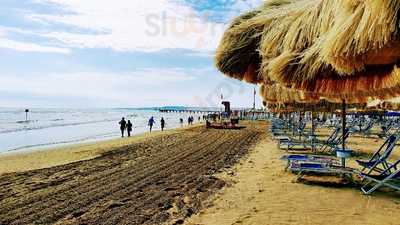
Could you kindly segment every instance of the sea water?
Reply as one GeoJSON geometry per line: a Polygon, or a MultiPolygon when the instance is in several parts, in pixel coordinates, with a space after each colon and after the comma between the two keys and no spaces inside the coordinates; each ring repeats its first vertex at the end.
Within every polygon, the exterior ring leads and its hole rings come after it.
{"type": "MultiPolygon", "coordinates": [[[[115,138],[120,136],[119,126],[118,122],[124,117],[133,123],[133,134],[148,132],[148,119],[153,115],[157,123],[153,126],[155,130],[160,130],[160,118],[164,117],[167,129],[175,128],[180,126],[180,118],[184,119],[185,124],[190,113],[162,113],[155,109],[43,109],[30,109],[26,120],[25,109],[9,108],[0,108],[0,153],[22,150],[32,150],[47,147],[53,147],[59,145],[64,145],[74,143],[88,142],[115,138]]],[[[196,121],[201,114],[192,114],[196,121]]]]}

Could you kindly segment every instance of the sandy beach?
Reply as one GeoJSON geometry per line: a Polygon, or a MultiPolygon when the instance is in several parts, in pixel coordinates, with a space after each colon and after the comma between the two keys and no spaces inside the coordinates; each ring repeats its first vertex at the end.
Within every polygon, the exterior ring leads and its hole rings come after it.
{"type": "MultiPolygon", "coordinates": [[[[244,159],[231,170],[227,172],[219,174],[219,178],[225,180],[228,185],[216,195],[211,207],[203,210],[198,214],[188,220],[185,224],[189,225],[212,224],[224,225],[243,224],[261,224],[265,225],[290,224],[308,224],[312,225],[327,224],[337,225],[341,224],[356,225],[366,224],[373,225],[381,224],[390,225],[399,224],[400,196],[394,192],[376,193],[372,196],[363,196],[358,187],[338,185],[340,179],[327,178],[318,184],[318,177],[308,177],[309,183],[298,182],[295,175],[284,170],[284,162],[278,159],[287,152],[279,149],[271,137],[267,137],[258,143],[256,147],[250,152],[249,156],[244,159]]],[[[351,148],[367,155],[372,153],[383,143],[372,137],[366,138],[354,136],[349,139],[351,148]]],[[[357,168],[353,158],[348,162],[352,167],[357,168]]],[[[328,130],[323,130],[318,134],[326,136],[328,130]]],[[[398,152],[393,153],[398,156],[398,152]]]]}
{"type": "Polygon", "coordinates": [[[35,0],[7,1],[1,3],[0,43],[0,225],[275,225],[400,225],[400,0],[265,0],[199,1],[155,0],[150,1],[60,0],[35,0]]]}
{"type": "MultiPolygon", "coordinates": [[[[243,130],[208,130],[201,126],[195,126],[160,132],[149,133],[126,139],[119,139],[91,144],[85,144],[51,150],[7,155],[0,157],[0,188],[0,224],[180,224],[184,223],[188,225],[261,224],[265,225],[274,224],[399,224],[400,197],[392,192],[379,192],[369,197],[362,195],[358,187],[340,184],[340,179],[330,178],[321,182],[318,177],[305,177],[312,182],[298,182],[295,175],[284,170],[284,162],[278,159],[287,152],[280,150],[267,131],[268,122],[245,123],[247,128],[243,130]]],[[[372,137],[352,136],[349,141],[351,148],[369,155],[383,142],[372,137]]],[[[318,133],[322,137],[326,137],[329,131],[324,128],[318,133]]],[[[356,166],[351,158],[349,165],[356,166]]]]}
{"type": "MultiPolygon", "coordinates": [[[[0,176],[0,224],[146,224],[179,223],[199,211],[211,196],[225,185],[224,181],[213,175],[232,165],[248,152],[262,137],[266,126],[262,123],[250,125],[244,130],[209,130],[199,126],[162,133],[147,134],[128,140],[117,140],[101,144],[85,145],[75,148],[40,152],[17,156],[8,156],[15,161],[14,170],[34,169],[25,172],[7,173],[0,176]],[[37,162],[31,166],[38,158],[41,163],[37,162]],[[22,156],[26,160],[18,160],[22,156]]],[[[2,171],[12,172],[3,167],[2,171]]],[[[1,162],[8,161],[6,157],[1,162]]]]}

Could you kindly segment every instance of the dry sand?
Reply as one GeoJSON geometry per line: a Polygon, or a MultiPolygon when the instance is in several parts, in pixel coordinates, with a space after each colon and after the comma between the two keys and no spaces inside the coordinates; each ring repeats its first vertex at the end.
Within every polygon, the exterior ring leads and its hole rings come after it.
{"type": "MultiPolygon", "coordinates": [[[[213,202],[213,206],[202,211],[187,221],[187,225],[211,224],[218,225],[248,224],[261,225],[300,224],[317,225],[321,224],[342,225],[379,225],[400,224],[400,195],[393,193],[378,193],[368,197],[361,194],[360,189],[353,187],[329,187],[317,185],[309,185],[297,182],[295,175],[284,171],[284,163],[278,159],[286,152],[277,148],[275,143],[269,137],[260,142],[250,154],[248,158],[244,160],[231,171],[219,176],[232,185],[223,189],[217,196],[213,202]]],[[[350,138],[351,147],[361,149],[366,153],[371,153],[382,143],[373,139],[368,139],[357,137],[350,138]]]]}

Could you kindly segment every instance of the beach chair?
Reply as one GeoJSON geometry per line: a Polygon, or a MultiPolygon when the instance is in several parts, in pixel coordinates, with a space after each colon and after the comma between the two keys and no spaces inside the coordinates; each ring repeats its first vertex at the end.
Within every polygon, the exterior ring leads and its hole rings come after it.
{"type": "Polygon", "coordinates": [[[393,164],[385,170],[380,173],[381,174],[376,175],[361,173],[362,180],[367,181],[361,188],[362,192],[367,195],[371,194],[378,189],[382,187],[388,187],[398,191],[400,191],[400,168],[398,167],[400,163],[399,159],[397,162],[393,164]]]}
{"type": "Polygon", "coordinates": [[[359,160],[355,160],[359,165],[363,167],[361,171],[362,172],[369,170],[367,173],[368,174],[372,173],[374,171],[379,173],[383,171],[388,169],[390,167],[390,163],[387,161],[393,150],[398,140],[398,136],[392,135],[387,138],[387,139],[368,161],[359,160]]]}
{"type": "Polygon", "coordinates": [[[341,131],[341,128],[336,128],[334,132],[332,134],[327,140],[323,142],[320,142],[318,143],[322,145],[320,149],[323,152],[331,152],[335,149],[336,149],[339,144],[341,144],[343,139],[345,139],[345,140],[349,137],[350,133],[350,131],[347,127],[345,130],[345,134],[343,135],[341,131]]]}
{"type": "Polygon", "coordinates": [[[281,160],[286,161],[287,161],[287,164],[285,170],[287,170],[292,162],[299,162],[306,163],[304,162],[313,163],[319,163],[329,165],[335,165],[339,166],[340,165],[340,161],[336,158],[331,157],[327,156],[318,155],[302,154],[292,154],[290,155],[285,155],[281,157],[281,160]]]}
{"type": "Polygon", "coordinates": [[[359,132],[363,135],[365,136],[369,136],[371,133],[371,131],[375,123],[375,121],[374,120],[370,120],[366,127],[362,128],[361,128],[359,132]]]}
{"type": "Polygon", "coordinates": [[[328,143],[331,142],[337,138],[339,134],[341,128],[335,128],[335,129],[331,134],[326,141],[322,142],[324,143],[328,143]]]}
{"type": "Polygon", "coordinates": [[[310,145],[305,141],[301,141],[295,140],[291,138],[288,136],[278,136],[280,137],[276,137],[276,139],[278,142],[278,147],[281,149],[289,151],[290,150],[298,150],[296,151],[308,150],[312,149],[312,146],[310,145]]]}
{"type": "Polygon", "coordinates": [[[272,122],[271,128],[271,132],[273,135],[274,136],[278,136],[285,135],[287,133],[286,129],[288,125],[287,125],[285,121],[278,119],[274,119],[272,122]]]}
{"type": "Polygon", "coordinates": [[[378,137],[383,138],[387,137],[391,135],[398,135],[400,132],[400,124],[398,122],[391,120],[390,121],[385,123],[386,124],[382,124],[381,131],[378,135],[378,137]]]}
{"type": "Polygon", "coordinates": [[[355,170],[351,168],[332,165],[324,163],[314,162],[300,162],[294,161],[289,164],[288,170],[292,172],[297,174],[297,179],[300,180],[305,174],[309,174],[330,175],[341,176],[347,178],[349,179],[347,180],[353,180],[352,176],[355,172],[355,170]]]}

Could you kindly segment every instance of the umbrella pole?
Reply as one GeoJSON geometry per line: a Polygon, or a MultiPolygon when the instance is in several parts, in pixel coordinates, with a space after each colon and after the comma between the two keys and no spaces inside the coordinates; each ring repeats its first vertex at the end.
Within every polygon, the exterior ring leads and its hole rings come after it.
{"type": "Polygon", "coordinates": [[[303,113],[301,110],[299,113],[299,118],[298,129],[297,127],[299,135],[299,139],[301,142],[302,135],[300,131],[300,127],[302,123],[303,117],[303,113]]]}
{"type": "MultiPolygon", "coordinates": [[[[342,103],[342,150],[345,151],[345,140],[346,130],[345,132],[346,126],[346,102],[343,98],[342,103]]],[[[342,158],[342,166],[345,167],[345,158],[342,158]]]]}
{"type": "Polygon", "coordinates": [[[315,119],[314,116],[314,106],[312,107],[311,120],[312,123],[311,126],[312,124],[311,129],[311,140],[312,152],[315,152],[314,139],[314,131],[315,127],[314,120],[315,119]]]}
{"type": "Polygon", "coordinates": [[[295,137],[296,133],[295,134],[296,124],[295,126],[296,122],[295,123],[296,119],[296,113],[292,113],[293,117],[292,122],[292,136],[295,137]]]}

